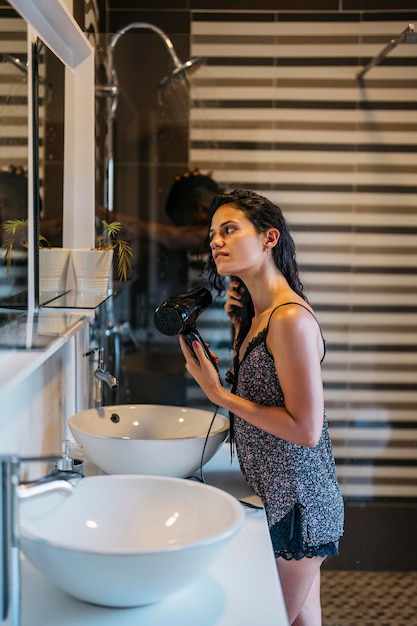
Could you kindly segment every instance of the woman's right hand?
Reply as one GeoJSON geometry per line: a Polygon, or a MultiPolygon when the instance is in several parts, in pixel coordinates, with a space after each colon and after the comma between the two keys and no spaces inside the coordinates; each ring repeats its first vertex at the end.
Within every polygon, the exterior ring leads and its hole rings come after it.
{"type": "Polygon", "coordinates": [[[241,300],[242,288],[243,288],[242,283],[238,280],[234,280],[232,279],[226,292],[226,300],[224,308],[232,323],[235,329],[239,327],[242,317],[242,304],[241,300]]]}

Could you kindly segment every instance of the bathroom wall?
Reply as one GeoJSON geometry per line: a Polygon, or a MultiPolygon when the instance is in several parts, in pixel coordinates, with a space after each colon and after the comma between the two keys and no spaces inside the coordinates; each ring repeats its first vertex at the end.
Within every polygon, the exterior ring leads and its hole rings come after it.
{"type": "MultiPolygon", "coordinates": [[[[306,290],[317,312],[327,340],[328,353],[324,367],[326,401],[343,493],[352,498],[415,498],[417,494],[416,450],[417,400],[416,289],[417,256],[415,244],[416,224],[416,43],[400,43],[378,67],[369,70],[361,82],[356,75],[391,39],[398,36],[417,16],[408,2],[375,11],[372,3],[322,3],[322,10],[309,10],[312,4],[258,3],[255,10],[251,3],[230,4],[196,3],[145,4],[109,2],[106,17],[112,31],[134,21],[149,21],[164,29],[183,48],[182,56],[188,58],[186,45],[190,29],[190,56],[207,56],[208,64],[195,74],[191,83],[190,126],[182,121],[184,141],[178,153],[157,142],[153,161],[125,163],[122,155],[118,168],[138,168],[155,183],[159,192],[156,213],[163,220],[162,199],[169,186],[169,178],[188,156],[189,166],[211,171],[224,188],[248,186],[272,198],[283,207],[293,231],[306,290]]],[[[228,333],[218,323],[218,314],[203,328],[221,355],[228,359],[228,333]]],[[[134,56],[135,41],[128,56],[123,55],[122,72],[140,72],[140,61],[159,77],[150,55],[134,56]]],[[[149,82],[140,82],[139,104],[149,89],[149,82]]],[[[161,293],[160,284],[148,284],[145,288],[161,293]]],[[[122,193],[131,194],[127,173],[122,193]]]]}
{"type": "Polygon", "coordinates": [[[416,497],[417,475],[415,468],[417,414],[416,294],[417,251],[414,243],[417,225],[416,190],[416,62],[417,42],[400,44],[382,65],[371,69],[360,82],[356,74],[385,44],[404,30],[417,14],[365,15],[357,13],[303,14],[273,13],[231,14],[193,13],[191,53],[208,57],[208,64],[192,82],[190,162],[202,168],[213,169],[223,187],[246,187],[254,189],[280,203],[294,232],[305,288],[320,319],[328,345],[324,374],[326,402],[342,488],[346,496],[416,497]]]}

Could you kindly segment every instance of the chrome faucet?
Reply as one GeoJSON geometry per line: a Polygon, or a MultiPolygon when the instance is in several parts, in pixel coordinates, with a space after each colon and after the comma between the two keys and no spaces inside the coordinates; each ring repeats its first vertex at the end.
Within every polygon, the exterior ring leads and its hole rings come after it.
{"type": "Polygon", "coordinates": [[[112,374],[104,368],[104,351],[101,347],[98,351],[98,362],[97,367],[94,372],[95,386],[94,402],[96,408],[102,407],[103,402],[103,382],[107,385],[109,389],[117,389],[119,385],[118,379],[112,374]]]}
{"type": "MultiPolygon", "coordinates": [[[[0,626],[20,626],[21,612],[20,602],[21,586],[19,547],[19,537],[17,507],[18,499],[37,496],[52,490],[70,493],[74,492],[74,484],[62,479],[57,479],[46,482],[42,478],[29,484],[19,485],[19,474],[21,458],[15,455],[0,456],[0,626]]],[[[33,457],[24,461],[39,461],[50,460],[52,457],[33,457]]],[[[79,478],[83,477],[78,473],[79,478]]]]}

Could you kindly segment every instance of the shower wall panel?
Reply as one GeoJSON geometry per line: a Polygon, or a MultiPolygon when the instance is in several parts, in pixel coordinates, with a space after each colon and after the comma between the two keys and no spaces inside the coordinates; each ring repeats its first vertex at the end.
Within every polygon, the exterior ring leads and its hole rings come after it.
{"type": "MultiPolygon", "coordinates": [[[[194,12],[192,23],[191,56],[207,56],[208,63],[193,80],[190,138],[190,164],[203,170],[213,170],[215,179],[225,188],[249,187],[277,202],[283,209],[293,230],[305,288],[321,322],[329,348],[324,367],[325,394],[339,476],[344,495],[349,498],[417,498],[417,177],[417,91],[416,44],[401,44],[379,65],[371,69],[360,83],[356,73],[411,21],[417,21],[417,12],[390,14],[335,13],[323,14],[194,12]]],[[[229,358],[226,340],[224,358],[229,358]]]]}

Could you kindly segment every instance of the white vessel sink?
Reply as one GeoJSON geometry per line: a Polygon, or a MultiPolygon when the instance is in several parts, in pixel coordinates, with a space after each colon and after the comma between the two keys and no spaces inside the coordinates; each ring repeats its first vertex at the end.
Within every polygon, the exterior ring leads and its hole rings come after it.
{"type": "Polygon", "coordinates": [[[229,430],[229,420],[217,414],[212,425],[213,413],[209,411],[183,407],[147,404],[127,405],[105,406],[98,409],[89,409],[71,416],[68,423],[75,440],[83,445],[86,456],[107,474],[146,474],[179,477],[189,477],[212,458],[226,438],[229,430]]]}
{"type": "Polygon", "coordinates": [[[19,522],[21,549],[31,564],[59,588],[78,599],[95,604],[112,607],[131,607],[157,602],[191,584],[207,569],[213,560],[238,532],[242,525],[244,516],[241,505],[234,497],[219,489],[191,480],[154,476],[118,476],[82,477],[77,483],[73,494],[48,493],[19,502],[19,522]]]}

